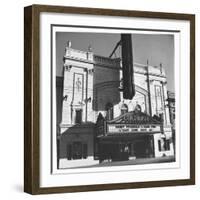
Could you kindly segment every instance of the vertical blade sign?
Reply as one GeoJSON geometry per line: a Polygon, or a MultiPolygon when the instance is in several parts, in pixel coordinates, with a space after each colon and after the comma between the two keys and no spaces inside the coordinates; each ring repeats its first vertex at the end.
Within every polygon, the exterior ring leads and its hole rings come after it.
{"type": "Polygon", "coordinates": [[[135,93],[134,76],[133,60],[132,49],[132,43],[131,34],[121,34],[121,38],[122,54],[122,60],[123,78],[123,98],[127,99],[131,99],[134,97],[135,93]]]}

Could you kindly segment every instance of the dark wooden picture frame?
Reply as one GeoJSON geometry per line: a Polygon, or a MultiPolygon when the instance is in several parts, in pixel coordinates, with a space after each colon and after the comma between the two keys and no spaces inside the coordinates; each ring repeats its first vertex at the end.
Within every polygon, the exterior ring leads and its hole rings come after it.
{"type": "Polygon", "coordinates": [[[191,14],[163,13],[159,12],[151,12],[119,10],[71,7],[55,6],[44,5],[34,5],[24,8],[24,191],[31,194],[40,194],[55,193],[72,192],[93,191],[119,189],[137,188],[158,187],[165,186],[188,185],[195,184],[195,16],[191,14]],[[93,15],[106,16],[139,17],[143,18],[184,20],[189,21],[190,25],[190,179],[173,180],[151,181],[146,182],[118,183],[109,184],[91,185],[70,186],[58,187],[48,187],[44,188],[40,187],[40,111],[40,103],[39,99],[40,95],[40,50],[39,52],[40,38],[39,34],[40,28],[40,12],[56,13],[81,14],[93,15]]]}

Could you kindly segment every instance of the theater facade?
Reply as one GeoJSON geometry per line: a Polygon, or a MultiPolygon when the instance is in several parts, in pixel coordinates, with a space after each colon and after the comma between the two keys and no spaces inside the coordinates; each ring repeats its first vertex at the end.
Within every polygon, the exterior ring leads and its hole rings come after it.
{"type": "Polygon", "coordinates": [[[157,66],[151,66],[149,62],[144,60],[144,64],[134,63],[134,68],[135,96],[131,99],[123,99],[122,65],[120,58],[112,58],[94,55],[91,48],[86,51],[81,51],[73,48],[69,42],[65,49],[64,56],[63,75],[56,78],[57,114],[57,146],[58,168],[66,168],[70,162],[75,162],[90,163],[92,164],[102,162],[106,160],[114,161],[143,158],[149,158],[167,156],[174,156],[171,126],[169,115],[169,109],[167,105],[167,82],[164,67],[161,63],[157,66]]]}

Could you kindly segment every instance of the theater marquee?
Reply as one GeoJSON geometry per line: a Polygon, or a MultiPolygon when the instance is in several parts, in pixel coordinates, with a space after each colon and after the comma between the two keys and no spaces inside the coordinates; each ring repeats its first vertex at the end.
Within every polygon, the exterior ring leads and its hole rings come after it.
{"type": "Polygon", "coordinates": [[[155,124],[151,125],[152,124],[148,125],[141,125],[125,124],[118,124],[120,125],[112,124],[108,124],[108,126],[106,127],[108,127],[107,131],[109,134],[120,133],[149,133],[160,132],[161,130],[160,125],[153,125],[155,124]]]}

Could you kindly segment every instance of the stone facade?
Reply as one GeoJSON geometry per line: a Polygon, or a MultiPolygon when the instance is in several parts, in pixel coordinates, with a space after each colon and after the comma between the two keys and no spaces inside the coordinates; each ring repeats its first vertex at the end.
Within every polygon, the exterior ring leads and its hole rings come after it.
{"type": "Polygon", "coordinates": [[[167,93],[168,95],[168,100],[167,98],[168,104],[168,105],[170,116],[170,120],[172,127],[171,125],[172,129],[172,136],[174,147],[175,150],[175,134],[176,136],[175,131],[175,123],[176,125],[175,121],[176,117],[175,112],[175,93],[173,92],[168,91],[167,93]]]}
{"type": "MultiPolygon", "coordinates": [[[[63,79],[63,84],[61,88],[62,94],[57,93],[57,97],[62,98],[62,104],[57,98],[57,105],[59,104],[59,108],[57,107],[57,112],[58,114],[60,108],[60,118],[57,114],[58,131],[58,150],[58,157],[61,159],[59,168],[63,168],[62,161],[66,159],[70,160],[77,159],[90,159],[93,163],[94,149],[95,124],[100,112],[104,118],[108,120],[119,117],[124,112],[131,112],[139,107],[141,112],[153,117],[154,116],[162,118],[163,127],[162,132],[153,134],[155,157],[174,155],[173,146],[171,138],[172,136],[170,119],[169,114],[169,109],[167,106],[167,84],[166,75],[164,69],[161,64],[159,67],[150,66],[149,63],[145,65],[134,63],[134,75],[136,95],[134,96],[132,100],[123,99],[122,84],[122,69],[120,57],[113,59],[105,57],[94,55],[90,48],[87,52],[73,49],[68,45],[65,50],[63,70],[63,77],[58,79],[63,79]],[[162,148],[163,144],[167,139],[168,143],[168,149],[162,148]],[[110,116],[107,115],[110,111],[110,116]]],[[[58,84],[57,85],[57,91],[59,91],[58,84]]]]}
{"type": "Polygon", "coordinates": [[[167,92],[168,96],[168,100],[167,98],[169,110],[170,116],[170,121],[172,125],[172,128],[175,129],[175,93],[169,91],[167,92]]]}

